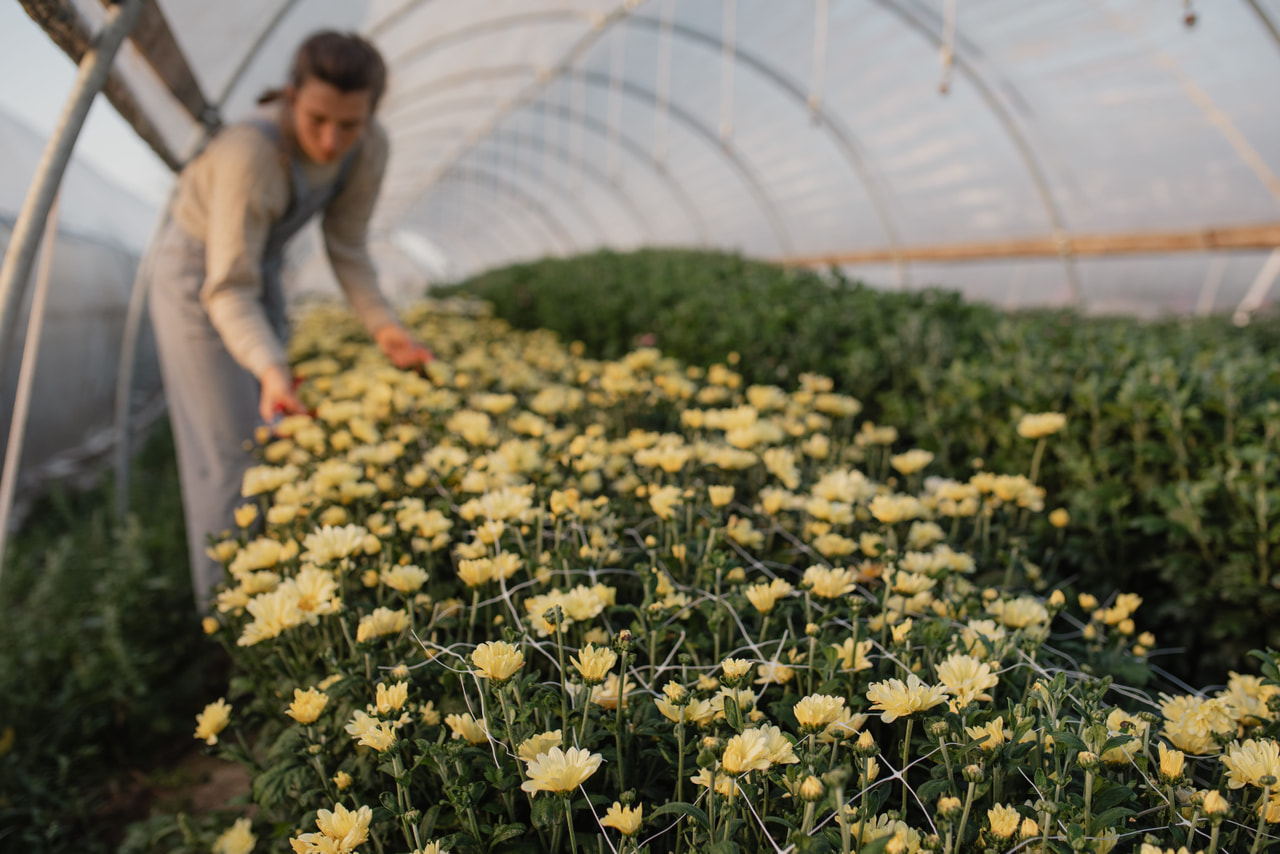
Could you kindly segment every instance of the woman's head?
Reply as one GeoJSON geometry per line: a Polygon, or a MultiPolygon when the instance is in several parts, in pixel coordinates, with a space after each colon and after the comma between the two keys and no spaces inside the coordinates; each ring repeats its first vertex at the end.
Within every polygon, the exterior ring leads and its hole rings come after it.
{"type": "Polygon", "coordinates": [[[359,36],[331,31],[321,31],[310,36],[296,51],[284,95],[297,143],[306,156],[319,163],[329,163],[341,158],[358,142],[369,122],[386,86],[386,66],[381,56],[374,46],[359,36]]]}

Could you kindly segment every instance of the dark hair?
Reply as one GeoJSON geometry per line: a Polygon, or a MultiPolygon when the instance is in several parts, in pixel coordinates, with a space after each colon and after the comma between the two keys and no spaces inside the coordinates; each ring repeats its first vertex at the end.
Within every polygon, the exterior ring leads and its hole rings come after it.
{"type": "MultiPolygon", "coordinates": [[[[308,37],[295,52],[289,76],[289,84],[299,90],[308,79],[316,79],[329,84],[345,93],[367,91],[371,93],[371,110],[375,109],[386,88],[387,73],[385,63],[379,51],[367,40],[355,34],[328,30],[317,32],[308,37]]],[[[258,98],[259,104],[278,99],[283,93],[279,90],[270,90],[258,98]]]]}

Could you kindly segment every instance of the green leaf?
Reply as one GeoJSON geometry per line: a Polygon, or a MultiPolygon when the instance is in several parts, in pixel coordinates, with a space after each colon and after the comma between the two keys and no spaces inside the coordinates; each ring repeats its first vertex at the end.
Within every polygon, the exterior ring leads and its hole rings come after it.
{"type": "Polygon", "coordinates": [[[675,813],[687,815],[693,818],[705,829],[709,831],[711,828],[709,819],[705,812],[691,803],[683,802],[670,802],[655,809],[652,814],[654,817],[670,813],[675,813]]]}
{"type": "Polygon", "coordinates": [[[516,824],[500,825],[495,828],[489,839],[489,845],[495,845],[507,840],[520,836],[527,831],[527,826],[521,823],[514,823],[516,824]]]}

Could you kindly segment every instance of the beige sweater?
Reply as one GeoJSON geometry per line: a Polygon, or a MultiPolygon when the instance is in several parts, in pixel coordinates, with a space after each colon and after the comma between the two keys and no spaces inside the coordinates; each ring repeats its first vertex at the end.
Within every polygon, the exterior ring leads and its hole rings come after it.
{"type": "MultiPolygon", "coordinates": [[[[286,213],[292,194],[289,162],[274,142],[249,124],[236,124],[222,130],[180,175],[173,216],[180,229],[205,246],[205,279],[199,293],[200,301],[232,357],[258,378],[272,365],[288,366],[285,348],[269,323],[261,301],[263,290],[260,265],[269,230],[286,213]]],[[[321,215],[324,242],[336,276],[354,310],[369,332],[397,319],[377,284],[377,274],[366,245],[368,223],[384,174],[389,148],[385,130],[374,120],[364,134],[341,192],[330,202],[321,215]]],[[[340,164],[317,165],[300,154],[308,183],[313,187],[335,180],[340,164]]],[[[282,105],[268,104],[262,112],[279,122],[283,114],[282,105]]]]}

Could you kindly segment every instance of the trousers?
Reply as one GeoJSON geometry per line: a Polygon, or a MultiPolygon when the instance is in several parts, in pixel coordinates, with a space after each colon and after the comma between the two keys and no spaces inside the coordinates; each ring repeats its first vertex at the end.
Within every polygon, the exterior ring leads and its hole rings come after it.
{"type": "Polygon", "coordinates": [[[199,613],[209,612],[213,590],[225,575],[222,565],[206,553],[209,536],[218,537],[234,525],[234,509],[241,501],[243,474],[255,462],[247,446],[261,420],[258,410],[260,391],[257,380],[233,359],[199,301],[199,291],[205,280],[204,246],[171,222],[156,245],[149,305],[177,454],[194,596],[199,613]]]}

